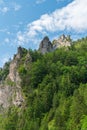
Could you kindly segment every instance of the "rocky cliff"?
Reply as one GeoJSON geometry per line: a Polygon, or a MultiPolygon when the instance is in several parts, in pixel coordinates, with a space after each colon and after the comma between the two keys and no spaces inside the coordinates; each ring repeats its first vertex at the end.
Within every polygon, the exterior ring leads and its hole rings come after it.
{"type": "Polygon", "coordinates": [[[46,37],[48,36],[44,37],[40,44],[39,49],[39,51],[43,54],[45,54],[47,52],[51,52],[53,50],[53,46],[48,37],[46,37]]]}
{"type": "Polygon", "coordinates": [[[20,47],[19,46],[18,50],[17,54],[16,54],[10,64],[9,69],[9,73],[6,78],[4,82],[2,83],[0,83],[0,111],[5,110],[3,109],[7,108],[12,105],[18,106],[22,106],[22,105],[24,101],[24,99],[22,93],[21,87],[20,85],[21,79],[20,77],[17,68],[18,70],[18,66],[21,56],[22,58],[22,48],[20,47]]]}
{"type": "MultiPolygon", "coordinates": [[[[27,67],[30,68],[26,65],[31,62],[32,62],[32,59],[29,53],[29,51],[25,51],[27,50],[21,47],[19,47],[16,55],[14,55],[14,57],[12,61],[10,63],[9,68],[9,72],[6,76],[5,80],[2,82],[1,78],[0,81],[1,79],[0,88],[0,112],[6,108],[6,109],[10,107],[8,106],[14,105],[19,107],[23,105],[24,101],[23,95],[22,92],[21,84],[19,83],[21,83],[21,79],[19,74],[18,71],[19,63],[21,66],[21,61],[23,60],[24,68],[28,69],[27,68],[27,67]],[[22,58],[24,54],[25,59],[23,59],[22,58]]],[[[61,36],[57,39],[52,42],[51,42],[47,36],[45,37],[44,37],[39,46],[39,52],[43,54],[48,53],[46,52],[51,52],[58,48],[62,46],[65,46],[66,47],[71,45],[71,41],[70,36],[67,36],[63,35],[61,36]]]]}
{"type": "Polygon", "coordinates": [[[47,36],[45,37],[44,37],[39,46],[39,51],[43,54],[45,54],[47,52],[51,52],[58,48],[65,46],[65,47],[70,46],[71,46],[71,42],[72,44],[71,39],[69,35],[67,36],[63,35],[65,34],[61,35],[58,39],[53,40],[52,44],[47,36]]]}
{"type": "Polygon", "coordinates": [[[66,46],[64,47],[71,46],[71,40],[70,35],[66,36],[64,34],[57,39],[53,40],[53,48],[54,50],[60,47],[66,46]]]}

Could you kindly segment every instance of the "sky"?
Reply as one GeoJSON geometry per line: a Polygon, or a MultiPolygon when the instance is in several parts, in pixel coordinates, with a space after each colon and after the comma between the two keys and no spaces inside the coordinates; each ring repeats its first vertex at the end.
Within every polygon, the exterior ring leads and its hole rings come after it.
{"type": "Polygon", "coordinates": [[[56,38],[63,34],[67,35],[71,35],[71,38],[74,40],[87,36],[87,0],[0,0],[0,67],[2,67],[6,61],[7,62],[10,58],[14,57],[13,56],[17,51],[17,47],[20,46],[24,47],[28,49],[30,48],[33,49],[38,49],[39,44],[42,39],[44,36],[48,36],[49,37],[51,41],[56,38]]]}

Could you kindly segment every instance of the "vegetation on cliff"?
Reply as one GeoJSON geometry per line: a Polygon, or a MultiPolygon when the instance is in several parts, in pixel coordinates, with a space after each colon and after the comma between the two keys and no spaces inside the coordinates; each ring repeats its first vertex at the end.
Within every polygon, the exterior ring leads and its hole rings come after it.
{"type": "Polygon", "coordinates": [[[37,51],[28,50],[27,53],[31,54],[30,55],[30,60],[28,59],[27,61],[27,56],[24,54],[20,60],[18,68],[18,71],[20,75],[21,79],[21,84],[22,90],[24,94],[25,100],[25,105],[20,108],[12,107],[10,108],[6,117],[0,116],[0,130],[86,130],[87,128],[87,38],[85,38],[75,42],[69,47],[61,47],[61,48],[49,53],[47,53],[43,55],[37,51]]]}

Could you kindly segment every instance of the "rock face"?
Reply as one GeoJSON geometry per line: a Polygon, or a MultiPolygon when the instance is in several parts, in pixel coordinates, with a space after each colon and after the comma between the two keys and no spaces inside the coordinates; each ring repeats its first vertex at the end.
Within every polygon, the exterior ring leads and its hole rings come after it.
{"type": "Polygon", "coordinates": [[[64,47],[71,46],[71,40],[70,36],[65,36],[63,33],[63,35],[59,37],[59,38],[53,41],[53,48],[54,50],[60,47],[66,46],[64,47]]]}
{"type": "Polygon", "coordinates": [[[21,80],[17,70],[18,64],[20,59],[19,55],[16,55],[12,62],[10,64],[9,71],[9,75],[8,73],[7,79],[11,80],[11,81],[16,83],[17,86],[21,84],[20,83],[21,80]]]}
{"type": "Polygon", "coordinates": [[[71,46],[71,40],[70,36],[65,36],[64,34],[61,36],[57,39],[56,39],[51,43],[48,37],[47,36],[45,37],[44,38],[41,42],[39,47],[39,51],[43,54],[45,54],[45,53],[53,51],[58,48],[61,47],[66,46],[64,47],[71,46]]]}
{"type": "Polygon", "coordinates": [[[48,53],[46,52],[51,52],[53,48],[52,44],[47,36],[45,37],[44,38],[41,42],[39,47],[39,51],[43,54],[48,53]]]}
{"type": "Polygon", "coordinates": [[[18,49],[18,52],[14,57],[10,64],[9,71],[9,73],[4,84],[0,84],[0,109],[4,109],[9,107],[10,105],[14,104],[16,106],[22,106],[22,105],[24,101],[21,88],[20,85],[21,80],[19,74],[17,70],[19,61],[22,55],[22,49],[20,46],[18,49]]]}
{"type": "MultiPolygon", "coordinates": [[[[20,61],[20,60],[22,57],[24,53],[25,57],[25,62],[24,64],[25,68],[28,67],[28,63],[31,63],[32,61],[32,59],[29,53],[30,52],[26,53],[26,48],[24,51],[24,48],[19,47],[18,50],[17,54],[16,54],[11,62],[10,61],[9,73],[5,81],[0,83],[0,112],[4,109],[10,108],[8,107],[14,104],[16,106],[20,107],[24,103],[24,99],[23,97],[20,82],[21,84],[21,79],[19,74],[18,72],[18,68],[20,61]]],[[[70,36],[61,35],[63,36],[61,36],[57,39],[53,41],[53,42],[52,44],[47,36],[45,37],[44,38],[41,42],[39,48],[39,52],[43,53],[41,54],[45,54],[45,53],[53,51],[58,48],[63,46],[68,47],[66,46],[71,46],[71,41],[70,36]]]]}
{"type": "Polygon", "coordinates": [[[31,58],[29,51],[26,56],[25,63],[24,62],[26,68],[26,65],[30,62],[31,64],[32,60],[32,56],[31,58]]]}
{"type": "Polygon", "coordinates": [[[10,97],[12,92],[11,87],[5,86],[5,87],[2,85],[0,85],[0,111],[5,108],[8,108],[10,104],[9,100],[11,99],[8,97],[10,97]]]}
{"type": "Polygon", "coordinates": [[[2,85],[0,85],[0,112],[5,109],[8,109],[8,107],[13,105],[14,103],[14,105],[19,107],[23,105],[21,104],[25,101],[24,100],[22,96],[21,90],[19,88],[18,90],[16,86],[2,85]]]}

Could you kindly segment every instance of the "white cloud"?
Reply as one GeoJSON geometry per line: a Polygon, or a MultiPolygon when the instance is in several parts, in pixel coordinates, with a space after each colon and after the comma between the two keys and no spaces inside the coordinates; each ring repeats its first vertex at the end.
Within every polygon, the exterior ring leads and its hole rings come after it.
{"type": "MultiPolygon", "coordinates": [[[[26,31],[18,31],[15,38],[14,38],[13,34],[10,40],[11,45],[15,46],[16,45],[23,45],[28,43],[38,45],[40,42],[41,37],[44,37],[45,35],[52,34],[65,31],[65,32],[69,32],[68,33],[72,31],[72,32],[75,36],[75,31],[79,36],[79,34],[84,33],[87,31],[87,10],[86,6],[87,4],[87,0],[74,0],[73,2],[67,5],[67,6],[60,9],[58,9],[53,12],[49,14],[45,14],[40,17],[40,19],[38,19],[28,24],[27,24],[26,28],[23,29],[26,31]]],[[[6,40],[8,44],[8,39],[6,39],[6,40]]]]}
{"type": "Polygon", "coordinates": [[[40,17],[41,18],[37,20],[32,22],[27,25],[26,30],[23,34],[21,31],[20,36],[18,33],[17,40],[17,41],[21,43],[23,42],[25,43],[32,40],[33,39],[37,36],[37,38],[40,34],[44,35],[44,33],[52,33],[65,30],[69,32],[71,30],[76,31],[78,33],[82,33],[86,31],[87,31],[87,0],[74,0],[74,1],[61,9],[58,9],[53,12],[54,13],[49,14],[45,14],[40,17]]]}
{"type": "Polygon", "coordinates": [[[18,4],[14,2],[10,2],[6,3],[4,0],[0,0],[0,13],[6,14],[7,12],[12,11],[19,11],[21,9],[21,5],[18,4]]]}
{"type": "Polygon", "coordinates": [[[46,1],[47,0],[37,0],[36,3],[36,4],[40,4],[46,1]]]}
{"type": "Polygon", "coordinates": [[[25,38],[24,35],[21,34],[21,32],[20,30],[17,34],[17,37],[18,45],[20,45],[25,42],[25,38]]]}
{"type": "Polygon", "coordinates": [[[7,13],[9,10],[9,8],[7,7],[3,7],[1,10],[2,13],[7,13]]]}
{"type": "Polygon", "coordinates": [[[8,8],[7,4],[5,4],[4,0],[0,0],[0,13],[4,14],[8,12],[9,10],[9,6],[8,8]]]}
{"type": "Polygon", "coordinates": [[[4,42],[7,43],[9,43],[10,42],[9,38],[5,38],[4,42]]]}
{"type": "Polygon", "coordinates": [[[61,9],[58,9],[51,14],[46,14],[41,16],[40,19],[37,20],[33,22],[28,25],[29,29],[29,31],[33,31],[35,32],[40,31],[38,32],[45,31],[54,32],[60,30],[58,31],[62,30],[67,29],[65,30],[72,29],[76,31],[81,31],[79,32],[87,30],[87,6],[86,8],[87,4],[87,0],[74,0],[72,3],[61,9]]]}
{"type": "Polygon", "coordinates": [[[5,56],[4,54],[0,61],[1,62],[1,66],[2,66],[7,62],[8,62],[10,58],[9,54],[5,54],[5,56]]]}

